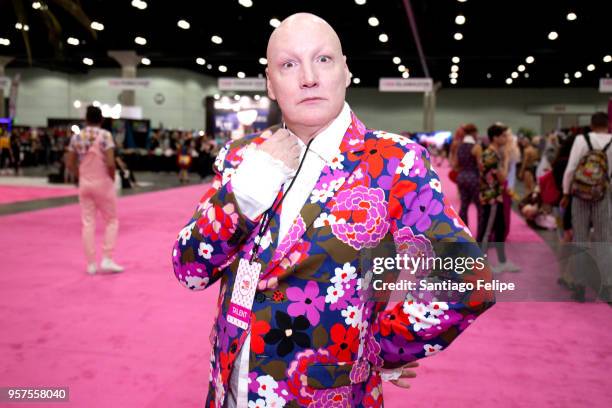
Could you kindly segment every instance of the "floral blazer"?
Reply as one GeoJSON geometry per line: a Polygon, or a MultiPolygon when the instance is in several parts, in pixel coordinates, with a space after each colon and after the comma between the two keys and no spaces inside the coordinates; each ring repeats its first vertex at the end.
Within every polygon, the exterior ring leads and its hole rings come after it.
{"type": "MultiPolygon", "coordinates": [[[[404,137],[380,131],[368,130],[352,113],[352,122],[346,131],[336,157],[324,168],[316,185],[282,242],[277,242],[280,218],[278,210],[260,244],[258,260],[262,265],[262,273],[253,306],[250,328],[243,330],[227,322],[226,316],[239,260],[252,254],[259,220],[250,220],[241,213],[232,190],[232,176],[241,162],[243,149],[250,143],[261,144],[270,133],[248,137],[227,145],[219,154],[215,164],[216,176],[210,189],[204,194],[191,220],[180,232],[173,249],[174,272],[180,283],[192,290],[203,290],[220,279],[220,289],[210,364],[210,381],[206,407],[222,408],[228,389],[228,382],[238,354],[250,330],[248,407],[381,407],[383,403],[380,369],[400,367],[412,361],[434,354],[447,347],[480,314],[492,305],[492,301],[420,301],[410,296],[392,306],[364,295],[371,284],[372,272],[363,271],[359,260],[360,252],[387,240],[408,252],[415,250],[433,253],[435,242],[462,242],[477,248],[467,228],[442,194],[440,182],[432,166],[426,149],[404,137]]],[[[450,273],[457,282],[475,277],[470,273],[450,273]]],[[[485,278],[490,276],[488,268],[484,268],[485,278]]]]}

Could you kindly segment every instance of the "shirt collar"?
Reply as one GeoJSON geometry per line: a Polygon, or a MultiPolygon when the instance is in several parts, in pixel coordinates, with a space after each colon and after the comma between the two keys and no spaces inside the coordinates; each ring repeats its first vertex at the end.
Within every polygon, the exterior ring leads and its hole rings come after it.
{"type": "MultiPolygon", "coordinates": [[[[343,109],[334,120],[324,131],[317,135],[310,146],[310,151],[316,154],[324,160],[329,163],[332,161],[337,154],[347,129],[351,123],[351,111],[349,105],[344,101],[343,109]]],[[[303,150],[306,145],[299,139],[297,140],[303,150]]]]}

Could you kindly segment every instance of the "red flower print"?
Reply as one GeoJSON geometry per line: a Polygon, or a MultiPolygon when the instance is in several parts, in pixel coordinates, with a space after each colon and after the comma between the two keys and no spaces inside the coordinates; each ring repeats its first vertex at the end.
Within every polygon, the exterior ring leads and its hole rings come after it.
{"type": "Polygon", "coordinates": [[[392,333],[398,334],[408,340],[413,340],[414,336],[409,332],[408,327],[410,324],[408,315],[404,313],[402,309],[403,305],[400,303],[391,310],[388,310],[381,314],[380,323],[380,334],[383,336],[388,336],[392,333]]]}
{"type": "Polygon", "coordinates": [[[252,313],[251,320],[251,337],[250,346],[253,351],[258,354],[263,354],[265,345],[263,338],[264,335],[269,332],[270,328],[269,323],[264,320],[257,320],[255,313],[252,313]]]}
{"type": "Polygon", "coordinates": [[[330,352],[340,361],[351,361],[351,353],[357,353],[359,346],[359,329],[351,327],[347,329],[344,325],[337,323],[330,329],[331,339],[335,343],[329,347],[330,352]]]}
{"type": "MultiPolygon", "coordinates": [[[[369,162],[369,167],[368,172],[372,177],[377,178],[383,170],[384,166],[384,159],[389,159],[394,157],[400,159],[402,158],[404,154],[402,149],[396,146],[396,143],[390,139],[377,139],[369,139],[365,141],[364,146],[365,151],[361,159],[361,160],[369,162]]],[[[349,154],[349,159],[354,162],[356,159],[353,154],[349,154]]]]}
{"type": "Polygon", "coordinates": [[[390,193],[389,206],[389,213],[391,218],[396,219],[400,219],[403,213],[402,200],[405,195],[416,190],[417,185],[413,181],[404,180],[398,182],[393,188],[390,193]]]}

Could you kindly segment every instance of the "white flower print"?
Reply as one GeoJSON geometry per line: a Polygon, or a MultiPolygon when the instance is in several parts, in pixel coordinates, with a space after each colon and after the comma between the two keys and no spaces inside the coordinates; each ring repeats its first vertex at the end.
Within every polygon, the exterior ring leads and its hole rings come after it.
{"type": "Polygon", "coordinates": [[[319,228],[325,226],[329,226],[337,224],[342,224],[347,223],[345,222],[347,221],[342,218],[336,218],[336,216],[332,214],[325,213],[321,213],[314,222],[313,224],[314,228],[319,228]]]}
{"type": "Polygon", "coordinates": [[[260,398],[255,401],[248,401],[248,408],[267,408],[265,400],[260,398]]]}
{"type": "Polygon", "coordinates": [[[346,309],[341,311],[341,315],[345,318],[345,323],[355,328],[358,326],[361,321],[361,309],[351,305],[349,305],[346,309]]]}
{"type": "Polygon", "coordinates": [[[223,171],[222,182],[223,185],[226,185],[227,183],[232,177],[235,174],[236,170],[235,168],[228,168],[223,171]]]}
{"type": "Polygon", "coordinates": [[[444,307],[448,308],[447,304],[443,302],[433,302],[428,305],[415,301],[413,297],[409,294],[403,304],[403,311],[409,316],[409,321],[413,326],[414,331],[417,332],[421,330],[426,330],[432,327],[440,324],[440,320],[436,316],[442,314],[435,311],[444,307]]]}
{"type": "Polygon", "coordinates": [[[340,286],[340,284],[345,284],[349,282],[353,279],[357,278],[356,268],[347,262],[340,268],[335,268],[335,276],[329,280],[336,285],[340,286]]]}
{"type": "Polygon", "coordinates": [[[272,376],[267,375],[257,377],[257,382],[259,383],[258,394],[263,397],[267,399],[270,395],[275,395],[274,390],[278,387],[278,383],[274,380],[272,376]]]}
{"type": "Polygon", "coordinates": [[[333,191],[331,191],[327,189],[323,189],[319,190],[315,189],[312,192],[310,199],[311,203],[315,204],[313,203],[321,202],[323,203],[333,196],[333,191]]]}
{"type": "Polygon", "coordinates": [[[204,242],[200,242],[198,250],[198,254],[205,259],[210,259],[213,251],[213,247],[209,244],[204,242]]]}
{"type": "Polygon", "coordinates": [[[441,184],[439,180],[440,179],[434,179],[432,178],[429,183],[429,184],[431,188],[439,193],[441,193],[441,184]]]}
{"type": "Polygon", "coordinates": [[[409,152],[405,154],[401,161],[396,170],[396,174],[402,174],[406,176],[408,176],[410,171],[414,165],[415,164],[416,154],[414,150],[410,150],[409,152]]]}
{"type": "Polygon", "coordinates": [[[282,398],[275,393],[271,393],[270,395],[266,396],[266,408],[282,408],[286,405],[286,400],[282,398]]]}
{"type": "Polygon", "coordinates": [[[344,294],[344,289],[340,286],[334,285],[330,285],[327,290],[327,294],[325,298],[325,302],[331,304],[335,304],[344,294]]]}
{"type": "Polygon", "coordinates": [[[404,136],[386,132],[384,131],[377,131],[373,133],[379,138],[385,139],[389,139],[403,146],[407,145],[408,143],[412,143],[410,139],[404,136]]]}
{"type": "Polygon", "coordinates": [[[186,276],[185,279],[186,284],[187,288],[191,289],[192,290],[201,290],[205,289],[206,286],[209,281],[209,277],[203,277],[205,278],[194,276],[186,276]]]}
{"type": "Polygon", "coordinates": [[[187,241],[191,238],[192,232],[192,230],[196,222],[192,222],[192,223],[183,228],[180,232],[177,240],[182,240],[181,244],[186,246],[187,241]]]}
{"type": "Polygon", "coordinates": [[[339,177],[339,178],[334,180],[330,182],[330,186],[329,187],[330,191],[336,191],[344,184],[345,180],[345,178],[343,177],[339,177]]]}
{"type": "Polygon", "coordinates": [[[342,154],[338,153],[331,161],[329,165],[329,167],[333,170],[343,169],[344,167],[343,163],[344,159],[344,157],[342,154]]]}
{"type": "Polygon", "coordinates": [[[429,356],[437,353],[444,348],[440,345],[436,344],[433,345],[427,344],[424,345],[425,356],[429,356]]]}

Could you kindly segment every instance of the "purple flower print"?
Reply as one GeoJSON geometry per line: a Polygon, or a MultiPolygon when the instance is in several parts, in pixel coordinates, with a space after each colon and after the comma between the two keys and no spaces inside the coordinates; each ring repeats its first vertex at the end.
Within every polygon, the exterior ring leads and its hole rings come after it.
{"type": "Polygon", "coordinates": [[[307,318],[312,326],[318,325],[320,318],[320,312],[324,311],[325,301],[325,296],[319,296],[319,289],[318,285],[315,281],[309,280],[303,291],[298,287],[291,287],[286,290],[287,299],[293,302],[289,305],[287,310],[289,315],[293,317],[300,315],[306,315],[307,318]]]}
{"type": "Polygon", "coordinates": [[[404,198],[404,202],[408,212],[403,216],[402,221],[406,226],[416,226],[418,231],[423,232],[427,230],[431,225],[431,217],[437,215],[443,210],[443,206],[441,202],[433,198],[433,192],[429,184],[427,184],[422,186],[418,192],[409,192],[404,198]]]}
{"type": "Polygon", "coordinates": [[[417,354],[423,350],[423,343],[416,342],[407,340],[406,338],[400,335],[395,335],[392,340],[385,338],[382,339],[381,346],[383,353],[385,353],[385,360],[391,362],[405,362],[414,360],[413,356],[417,354]]]}
{"type": "Polygon", "coordinates": [[[397,158],[390,158],[388,162],[386,170],[388,174],[378,177],[378,186],[386,190],[390,190],[392,186],[392,182],[395,175],[396,170],[401,160],[397,158]]]}
{"type": "Polygon", "coordinates": [[[230,338],[235,338],[237,335],[237,328],[235,325],[228,323],[224,316],[221,313],[218,318],[218,332],[220,346],[222,351],[228,350],[229,346],[230,338]]]}

